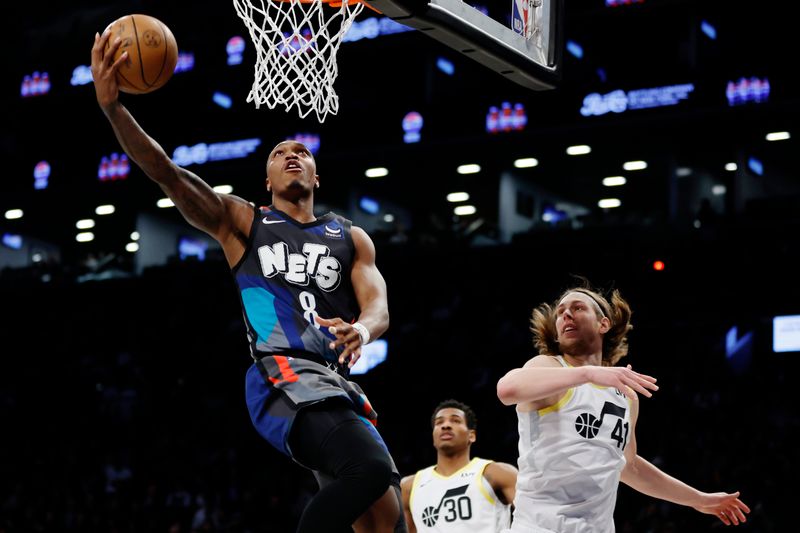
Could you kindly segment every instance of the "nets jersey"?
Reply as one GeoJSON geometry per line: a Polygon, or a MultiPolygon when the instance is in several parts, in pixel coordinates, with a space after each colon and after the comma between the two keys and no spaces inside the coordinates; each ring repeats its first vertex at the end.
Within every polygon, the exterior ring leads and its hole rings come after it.
{"type": "Polygon", "coordinates": [[[455,473],[446,477],[438,474],[432,466],[416,472],[409,498],[410,510],[417,531],[421,533],[454,533],[458,532],[481,533],[496,533],[509,526],[511,514],[510,507],[499,501],[489,483],[483,475],[485,467],[493,461],[473,457],[470,463],[455,473]]]}
{"type": "Polygon", "coordinates": [[[331,212],[309,223],[301,223],[271,206],[256,208],[247,249],[241,261],[234,267],[233,272],[239,291],[251,353],[256,359],[265,353],[294,353],[303,352],[322,357],[326,362],[336,362],[337,354],[327,346],[334,337],[315,322],[315,317],[329,318],[338,317],[349,323],[355,321],[359,312],[350,277],[355,251],[351,234],[351,221],[331,212]]]}
{"type": "MultiPolygon", "coordinates": [[[[630,411],[627,399],[614,388],[585,384],[570,389],[557,404],[537,411],[525,412],[518,411],[519,445],[518,474],[512,532],[609,533],[614,531],[613,516],[620,474],[625,464],[624,450],[630,435],[630,411]]],[[[564,366],[569,366],[560,355],[557,360],[564,366]]]]}

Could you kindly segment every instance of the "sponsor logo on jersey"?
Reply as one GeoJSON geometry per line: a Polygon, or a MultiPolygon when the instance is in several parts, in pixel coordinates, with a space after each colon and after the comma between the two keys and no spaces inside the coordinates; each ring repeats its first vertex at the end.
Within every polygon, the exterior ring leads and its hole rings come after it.
{"type": "Polygon", "coordinates": [[[267,225],[272,224],[284,223],[286,221],[284,220],[271,220],[267,218],[269,217],[265,217],[262,219],[262,223],[267,225]]]}
{"type": "Polygon", "coordinates": [[[324,227],[325,236],[334,239],[344,239],[344,232],[342,226],[336,224],[332,225],[326,224],[324,227]]]}

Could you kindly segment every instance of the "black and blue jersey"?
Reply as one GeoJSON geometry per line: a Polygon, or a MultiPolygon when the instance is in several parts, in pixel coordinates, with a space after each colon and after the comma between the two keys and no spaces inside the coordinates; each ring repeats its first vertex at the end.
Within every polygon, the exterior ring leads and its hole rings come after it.
{"type": "Polygon", "coordinates": [[[351,232],[351,222],[345,218],[330,212],[309,223],[301,223],[271,206],[256,208],[248,245],[243,258],[233,269],[241,300],[252,356],[256,359],[272,353],[300,354],[306,353],[331,363],[337,361],[339,355],[328,347],[334,336],[316,323],[315,317],[330,318],[338,317],[351,324],[358,318],[359,310],[350,276],[355,253],[351,232]]]}

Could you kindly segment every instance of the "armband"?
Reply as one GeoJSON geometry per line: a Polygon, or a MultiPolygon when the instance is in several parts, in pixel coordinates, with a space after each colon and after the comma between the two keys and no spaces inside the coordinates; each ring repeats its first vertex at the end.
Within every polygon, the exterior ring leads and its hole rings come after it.
{"type": "Polygon", "coordinates": [[[351,325],[353,329],[357,331],[361,339],[361,344],[364,345],[368,344],[370,341],[370,334],[368,329],[364,325],[359,322],[356,322],[351,325]]]}

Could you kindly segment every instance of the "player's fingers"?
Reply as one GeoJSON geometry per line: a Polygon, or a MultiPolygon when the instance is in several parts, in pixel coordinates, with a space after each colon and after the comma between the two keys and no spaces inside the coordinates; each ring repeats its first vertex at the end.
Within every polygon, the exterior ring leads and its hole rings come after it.
{"type": "Polygon", "coordinates": [[[654,383],[658,380],[655,377],[637,372],[633,370],[632,371],[632,367],[629,363],[626,368],[630,372],[628,373],[637,377],[638,379],[653,383],[654,383]]]}
{"type": "Polygon", "coordinates": [[[351,356],[352,354],[351,348],[349,346],[345,346],[345,349],[340,353],[339,358],[339,363],[342,364],[346,363],[351,356]]]}
{"type": "Polygon", "coordinates": [[[645,396],[648,398],[650,398],[653,396],[651,391],[637,384],[636,391],[645,396]]]}
{"type": "Polygon", "coordinates": [[[352,354],[349,362],[348,365],[349,368],[352,368],[360,358],[361,356],[361,351],[360,346],[358,349],[354,350],[352,354]]]}
{"type": "Polygon", "coordinates": [[[657,382],[657,378],[647,375],[639,373],[636,373],[637,377],[641,379],[651,383],[655,383],[657,382]]]}
{"type": "Polygon", "coordinates": [[[111,69],[109,69],[113,72],[116,72],[121,64],[128,59],[128,52],[124,51],[116,61],[111,65],[111,69]]]}
{"type": "Polygon", "coordinates": [[[637,383],[643,387],[645,387],[648,389],[655,391],[659,390],[659,386],[657,385],[653,382],[652,381],[639,379],[637,383]]]}
{"type": "Polygon", "coordinates": [[[118,49],[120,48],[122,41],[120,37],[116,37],[112,42],[109,47],[105,52],[104,58],[107,62],[109,67],[113,67],[115,63],[114,57],[118,49]]]}
{"type": "Polygon", "coordinates": [[[334,320],[332,319],[326,319],[319,316],[315,316],[315,320],[319,325],[324,326],[330,326],[334,324],[334,320]]]}
{"type": "Polygon", "coordinates": [[[102,36],[96,32],[93,46],[91,52],[91,56],[92,64],[98,64],[102,62],[103,56],[104,44],[105,34],[102,36]]]}
{"type": "Polygon", "coordinates": [[[648,390],[644,388],[641,384],[635,381],[628,382],[628,388],[632,390],[635,394],[637,392],[647,397],[652,397],[652,393],[648,390]]]}
{"type": "Polygon", "coordinates": [[[106,49],[109,45],[114,43],[109,43],[110,38],[111,40],[112,34],[110,28],[106,28],[102,34],[101,34],[97,44],[101,57],[105,56],[108,52],[106,49]]]}
{"type": "Polygon", "coordinates": [[[622,387],[618,389],[628,398],[635,401],[638,397],[636,393],[630,386],[625,385],[622,387]]]}

